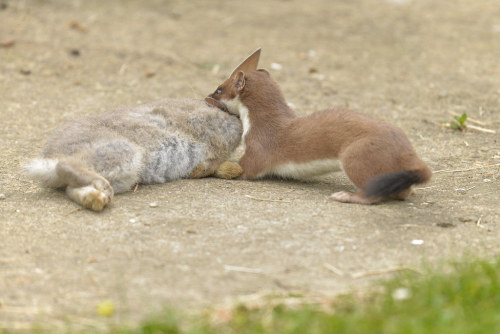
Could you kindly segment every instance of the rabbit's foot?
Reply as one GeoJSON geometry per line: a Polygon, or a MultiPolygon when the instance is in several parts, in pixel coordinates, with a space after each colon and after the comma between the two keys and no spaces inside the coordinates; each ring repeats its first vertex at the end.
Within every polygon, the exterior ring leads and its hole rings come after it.
{"type": "Polygon", "coordinates": [[[80,187],[72,187],[68,186],[66,190],[69,197],[86,208],[93,210],[98,212],[103,210],[105,206],[109,204],[113,197],[113,190],[109,183],[105,180],[98,179],[93,181],[91,185],[80,187]]]}
{"type": "Polygon", "coordinates": [[[238,163],[227,161],[219,165],[215,171],[215,176],[219,178],[228,179],[233,179],[238,177],[243,174],[243,169],[238,163]]]}
{"type": "Polygon", "coordinates": [[[211,164],[207,162],[204,162],[200,164],[190,173],[189,178],[193,179],[206,177],[212,175],[215,171],[215,167],[211,164]]]}

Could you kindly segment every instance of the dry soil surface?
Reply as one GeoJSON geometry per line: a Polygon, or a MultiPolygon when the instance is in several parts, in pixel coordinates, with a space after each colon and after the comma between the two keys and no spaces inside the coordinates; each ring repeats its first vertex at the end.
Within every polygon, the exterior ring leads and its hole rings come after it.
{"type": "Polygon", "coordinates": [[[491,258],[500,252],[500,144],[500,7],[497,0],[470,0],[245,1],[157,1],[1,0],[0,5],[0,140],[1,148],[0,173],[0,327],[24,328],[36,323],[63,325],[66,318],[82,326],[96,321],[95,305],[106,298],[115,301],[119,318],[133,322],[162,307],[197,308],[251,295],[300,293],[307,298],[321,298],[364,285],[396,268],[416,268],[469,254],[491,258]],[[431,183],[420,187],[410,200],[371,206],[339,204],[328,197],[334,191],[355,189],[340,171],[324,179],[301,182],[273,180],[253,182],[212,179],[188,180],[149,186],[116,197],[112,206],[100,214],[82,210],[61,192],[42,188],[22,175],[19,165],[40,154],[48,137],[63,120],[78,115],[98,113],[113,107],[178,97],[201,98],[211,92],[242,59],[260,45],[263,49],[260,66],[269,70],[299,115],[334,106],[346,106],[395,124],[405,130],[420,155],[436,173],[431,183]],[[464,113],[495,133],[472,130],[460,132],[437,125],[452,120],[450,113],[464,113]]]}

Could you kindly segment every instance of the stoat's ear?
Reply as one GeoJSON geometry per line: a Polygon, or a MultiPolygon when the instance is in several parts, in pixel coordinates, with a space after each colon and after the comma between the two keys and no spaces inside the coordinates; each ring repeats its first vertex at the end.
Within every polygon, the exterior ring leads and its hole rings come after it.
{"type": "Polygon", "coordinates": [[[257,71],[263,72],[264,73],[268,75],[269,76],[270,76],[269,72],[267,70],[263,69],[258,69],[257,71]]]}
{"type": "Polygon", "coordinates": [[[240,71],[235,75],[235,86],[234,86],[237,92],[239,93],[244,89],[245,85],[245,83],[244,72],[240,71]]]}
{"type": "Polygon", "coordinates": [[[232,77],[237,74],[241,71],[246,73],[257,70],[258,63],[260,58],[261,48],[259,48],[256,50],[250,55],[240,64],[234,69],[230,76],[231,77],[232,77]]]}

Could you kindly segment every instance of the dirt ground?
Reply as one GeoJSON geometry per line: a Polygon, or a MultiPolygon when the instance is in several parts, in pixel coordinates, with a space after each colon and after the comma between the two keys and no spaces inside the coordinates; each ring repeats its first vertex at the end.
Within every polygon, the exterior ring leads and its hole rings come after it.
{"type": "Polygon", "coordinates": [[[218,304],[245,296],[295,293],[316,299],[363,286],[398,268],[419,268],[425,263],[435,264],[467,255],[490,257],[500,254],[500,7],[497,0],[464,0],[250,1],[157,1],[1,0],[0,5],[0,141],[1,147],[0,176],[0,328],[26,328],[35,323],[63,326],[66,320],[84,326],[98,321],[94,306],[106,298],[115,301],[119,320],[133,322],[165,306],[188,309],[218,304]],[[327,107],[346,106],[403,127],[420,155],[436,173],[431,183],[420,187],[409,201],[370,206],[342,204],[329,199],[331,192],[354,189],[342,172],[308,182],[270,180],[255,182],[212,179],[188,180],[149,186],[116,197],[112,207],[99,214],[80,209],[60,192],[41,188],[22,174],[19,165],[40,154],[48,137],[63,120],[76,115],[97,113],[113,107],[178,97],[202,98],[211,92],[242,59],[260,45],[263,49],[260,66],[269,70],[300,116],[327,107]],[[478,131],[459,132],[436,125],[453,119],[449,112],[464,113],[497,134],[478,131]]]}

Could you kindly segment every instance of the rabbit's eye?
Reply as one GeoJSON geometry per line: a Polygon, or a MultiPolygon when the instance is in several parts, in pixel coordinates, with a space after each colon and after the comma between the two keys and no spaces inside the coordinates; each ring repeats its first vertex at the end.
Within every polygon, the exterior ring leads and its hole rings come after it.
{"type": "Polygon", "coordinates": [[[221,94],[222,92],[222,90],[221,89],[217,89],[215,93],[216,94],[221,94]]]}

